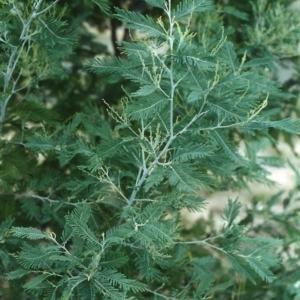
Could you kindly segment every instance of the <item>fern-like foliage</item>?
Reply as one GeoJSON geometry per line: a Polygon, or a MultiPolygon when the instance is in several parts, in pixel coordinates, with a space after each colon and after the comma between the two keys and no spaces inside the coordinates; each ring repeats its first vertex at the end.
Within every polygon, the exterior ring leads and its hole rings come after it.
{"type": "MultiPolygon", "coordinates": [[[[58,227],[49,229],[15,226],[9,231],[10,223],[2,225],[12,238],[29,240],[17,255],[15,269],[6,273],[6,280],[24,280],[23,290],[39,299],[205,299],[220,295],[241,278],[254,284],[260,280],[270,283],[276,278],[273,271],[281,263],[275,251],[281,244],[281,240],[269,238],[251,237],[244,226],[239,224],[240,206],[238,201],[229,200],[223,215],[224,227],[208,237],[203,232],[192,239],[184,235],[180,220],[182,208],[197,212],[205,208],[204,194],[216,190],[246,187],[249,181],[267,182],[265,165],[280,164],[277,160],[255,155],[266,145],[269,128],[277,129],[294,134],[299,133],[300,122],[289,119],[273,121],[264,110],[273,99],[283,94],[279,89],[256,65],[269,62],[264,60],[246,62],[246,54],[239,56],[221,28],[219,38],[210,43],[199,45],[190,27],[194,14],[209,14],[214,8],[211,1],[205,0],[184,1],[174,6],[173,1],[147,0],[148,4],[160,9],[162,16],[156,19],[139,12],[116,8],[113,16],[129,28],[132,42],[119,42],[123,57],[100,57],[87,61],[85,69],[101,76],[119,75],[131,83],[123,88],[125,95],[118,106],[111,105],[104,99],[109,117],[107,122],[95,111],[89,115],[78,113],[64,124],[57,125],[58,116],[53,114],[50,128],[45,130],[42,118],[36,116],[37,112],[50,116],[34,101],[34,113],[27,118],[40,124],[28,135],[22,136],[21,145],[36,159],[37,154],[51,158],[57,169],[30,180],[33,172],[23,173],[28,176],[25,191],[17,195],[28,217],[37,219],[41,223],[54,222],[58,227]],[[224,258],[228,262],[224,268],[226,280],[219,282],[214,273],[222,266],[224,258]],[[245,153],[240,153],[240,139],[242,135],[245,143],[245,153]]],[[[31,14],[32,21],[39,30],[26,32],[26,38],[41,45],[42,62],[58,61],[59,55],[66,53],[73,41],[73,34],[67,31],[61,18],[42,18],[42,13],[52,9],[56,1],[49,5],[44,4],[37,19],[31,14]],[[46,47],[56,48],[48,55],[46,47]]],[[[13,77],[6,77],[4,102],[11,97],[15,87],[13,77]]],[[[107,1],[93,1],[100,6],[108,13],[107,1]]],[[[21,13],[17,5],[12,4],[22,23],[21,13]]],[[[5,253],[0,255],[6,265],[5,253]]],[[[10,41],[9,51],[15,52],[10,41]]],[[[18,170],[11,181],[16,181],[18,170]]],[[[24,63],[29,60],[25,54],[24,63]]],[[[17,184],[9,192],[16,190],[17,184]]]]}
{"type": "Polygon", "coordinates": [[[43,232],[39,229],[15,227],[12,228],[12,235],[16,237],[22,237],[32,240],[44,240],[44,243],[34,248],[29,244],[25,244],[22,251],[19,255],[18,260],[22,268],[11,272],[7,275],[7,279],[11,280],[23,277],[32,272],[36,274],[34,278],[24,285],[24,288],[45,299],[57,299],[61,297],[68,299],[73,298],[96,299],[96,297],[105,297],[109,299],[128,299],[127,295],[130,291],[139,292],[144,290],[144,285],[136,280],[126,278],[126,276],[116,271],[116,269],[121,267],[128,261],[120,253],[113,254],[113,249],[124,242],[124,237],[118,237],[118,232],[113,232],[109,231],[98,236],[91,230],[88,224],[91,217],[91,213],[90,206],[86,205],[76,206],[74,211],[66,216],[66,226],[61,239],[60,243],[53,232],[43,232]]]}

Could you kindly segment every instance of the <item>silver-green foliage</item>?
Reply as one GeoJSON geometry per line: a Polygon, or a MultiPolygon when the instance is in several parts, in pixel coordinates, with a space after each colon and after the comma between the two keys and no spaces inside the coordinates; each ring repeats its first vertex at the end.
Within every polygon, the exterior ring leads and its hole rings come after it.
{"type": "MultiPolygon", "coordinates": [[[[281,243],[280,240],[247,236],[247,229],[237,223],[240,207],[239,202],[230,200],[224,212],[224,227],[220,232],[205,238],[203,236],[190,240],[180,231],[180,212],[184,207],[196,212],[205,208],[203,194],[228,184],[234,187],[246,186],[248,180],[264,181],[266,173],[262,159],[258,160],[255,155],[258,147],[249,139],[245,138],[246,154],[239,153],[239,137],[265,135],[270,127],[292,133],[299,133],[300,122],[287,119],[274,121],[262,117],[261,113],[272,99],[280,94],[277,86],[247,61],[247,56],[238,57],[232,43],[226,40],[221,27],[219,40],[212,46],[207,48],[195,43],[194,34],[189,27],[194,14],[211,12],[214,8],[211,0],[182,1],[177,7],[172,7],[171,1],[147,0],[149,4],[161,9],[162,17],[156,19],[134,12],[118,9],[114,17],[124,22],[132,31],[132,42],[121,42],[120,48],[126,58],[109,57],[97,58],[87,62],[87,69],[100,75],[119,74],[134,84],[124,88],[125,97],[121,101],[122,110],[108,105],[108,111],[116,127],[111,129],[104,121],[101,125],[82,113],[75,116],[66,128],[58,128],[54,134],[48,136],[39,132],[25,140],[25,147],[39,153],[55,153],[62,165],[70,164],[74,158],[79,157],[77,168],[80,172],[77,178],[66,179],[58,188],[66,190],[65,198],[55,198],[54,192],[40,199],[50,203],[54,216],[64,205],[69,211],[61,222],[64,228],[60,238],[55,233],[34,228],[12,227],[11,237],[31,240],[24,244],[17,258],[20,267],[6,275],[6,279],[15,280],[31,274],[23,288],[41,299],[206,299],[232,286],[239,277],[255,283],[260,279],[271,283],[275,277],[271,269],[279,265],[279,259],[275,253],[281,243]],[[231,275],[223,268],[229,279],[217,284],[214,272],[223,264],[225,258],[230,263],[231,275]],[[86,136],[75,135],[80,130],[86,131],[86,136]],[[194,247],[202,247],[204,252],[193,251],[194,247]],[[95,142],[95,137],[100,137],[100,142],[95,142]]],[[[40,196],[29,194],[28,198],[40,196]]]]}
{"type": "MultiPolygon", "coordinates": [[[[0,1],[1,8],[0,15],[1,20],[0,33],[0,45],[1,49],[0,64],[1,75],[3,82],[1,83],[2,93],[0,96],[0,132],[7,116],[7,112],[10,101],[13,101],[14,96],[28,90],[30,86],[38,86],[39,81],[54,77],[67,75],[61,68],[61,57],[70,53],[71,47],[75,39],[75,34],[68,30],[66,22],[62,21],[63,14],[53,10],[59,0],[46,3],[42,0],[34,1],[12,1],[0,1]]],[[[28,102],[34,97],[29,94],[25,97],[28,102]]],[[[32,105],[34,109],[34,103],[32,105]]]]}

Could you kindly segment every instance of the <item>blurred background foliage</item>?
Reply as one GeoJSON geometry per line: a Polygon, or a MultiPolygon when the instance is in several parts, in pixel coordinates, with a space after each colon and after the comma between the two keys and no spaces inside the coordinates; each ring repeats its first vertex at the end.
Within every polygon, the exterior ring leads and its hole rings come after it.
{"type": "MultiPolygon", "coordinates": [[[[0,222],[6,220],[0,233],[0,241],[4,248],[0,248],[0,276],[13,267],[14,261],[13,257],[6,257],[6,250],[12,253],[17,251],[17,241],[5,235],[10,223],[9,215],[14,219],[14,226],[31,226],[45,229],[59,227],[66,212],[71,207],[72,199],[77,196],[69,194],[68,189],[60,183],[73,176],[84,178],[77,168],[80,163],[80,157],[75,157],[70,164],[63,165],[50,153],[37,155],[35,151],[24,147],[23,140],[38,130],[46,132],[48,136],[57,135],[60,131],[76,113],[84,113],[94,125],[104,131],[89,142],[97,144],[101,139],[101,135],[113,128],[114,122],[107,113],[104,100],[116,109],[120,109],[120,100],[124,93],[122,86],[130,90],[129,82],[116,75],[108,75],[104,78],[86,71],[84,67],[85,61],[96,56],[125,55],[118,50],[116,40],[130,40],[130,33],[123,24],[106,15],[99,7],[88,0],[62,0],[58,2],[59,11],[63,11],[62,20],[66,22],[68,31],[76,34],[76,40],[70,47],[69,52],[60,59],[61,69],[58,75],[45,77],[18,93],[9,104],[0,141],[0,199],[1,203],[0,222]],[[62,199],[71,205],[63,207],[53,204],[50,199],[62,199]]],[[[218,43],[223,34],[234,44],[240,57],[268,59],[268,68],[256,66],[282,86],[282,97],[273,98],[263,113],[273,121],[289,117],[298,119],[300,115],[300,60],[300,18],[293,1],[289,0],[244,0],[214,0],[217,11],[194,16],[190,25],[196,33],[195,40],[198,44],[205,48],[218,43]]],[[[296,177],[295,188],[287,194],[283,190],[269,198],[253,198],[247,207],[247,215],[242,221],[250,233],[280,238],[286,241],[280,253],[283,258],[282,267],[274,271],[279,278],[270,286],[262,282],[255,287],[250,283],[240,282],[240,286],[221,295],[219,299],[237,299],[241,300],[260,299],[276,299],[290,300],[300,299],[299,236],[300,229],[299,206],[300,171],[292,164],[296,177]]],[[[113,14],[114,7],[121,7],[158,17],[160,12],[140,0],[112,0],[107,2],[113,14]]],[[[28,295],[20,295],[20,284],[16,283],[8,285],[1,276],[2,299],[30,299],[28,295]]],[[[183,229],[184,234],[192,236],[207,234],[214,231],[214,222],[200,219],[191,229],[183,229]]],[[[294,149],[298,138],[272,130],[268,133],[273,146],[280,155],[280,150],[276,147],[279,139],[283,139],[294,149]]],[[[82,139],[87,139],[90,128],[81,126],[82,139]]],[[[206,255],[208,251],[195,246],[194,254],[206,255]]],[[[244,135],[240,132],[235,132],[235,138],[242,140],[244,135]]],[[[5,49],[0,49],[0,59],[4,60],[5,49]]],[[[110,214],[108,208],[98,214],[110,214]]],[[[4,8],[3,0],[0,4],[0,10],[4,8]]],[[[220,282],[223,275],[220,271],[220,282]]],[[[174,0],[175,5],[180,1],[174,0]]],[[[26,5],[27,1],[21,1],[26,5]]]]}

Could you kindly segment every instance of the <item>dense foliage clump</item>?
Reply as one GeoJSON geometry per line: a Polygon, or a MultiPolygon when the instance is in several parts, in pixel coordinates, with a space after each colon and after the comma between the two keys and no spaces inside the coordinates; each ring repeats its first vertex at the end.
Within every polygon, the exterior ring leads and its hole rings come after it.
{"type": "MultiPolygon", "coordinates": [[[[216,191],[249,188],[249,182],[272,184],[268,176],[268,166],[279,167],[285,163],[281,157],[259,155],[268,146],[275,148],[281,135],[293,147],[294,138],[300,130],[297,82],[292,80],[281,86],[276,79],[276,67],[286,58],[292,64],[298,57],[299,17],[288,8],[288,1],[262,1],[240,4],[206,0],[182,1],[160,0],[130,1],[127,8],[117,1],[75,1],[64,7],[64,1],[29,0],[19,1],[0,1],[0,26],[1,106],[0,191],[3,221],[0,226],[1,248],[2,295],[5,300],[20,297],[34,299],[275,299],[280,294],[285,299],[300,299],[297,264],[298,250],[290,257],[290,246],[297,242],[299,227],[298,210],[293,204],[298,198],[298,184],[283,201],[283,191],[268,199],[253,200],[245,220],[240,218],[241,202],[229,198],[222,215],[224,225],[221,229],[202,219],[191,229],[186,229],[180,220],[183,208],[196,213],[206,209],[205,195],[216,191]],[[111,54],[92,35],[97,23],[110,21],[115,55],[111,54]],[[123,40],[115,41],[116,32],[122,25],[126,27],[123,40]],[[261,217],[269,221],[262,224],[254,221],[261,217]],[[280,212],[272,207],[282,205],[280,212]]],[[[294,167],[298,183],[300,175],[294,167]]]]}

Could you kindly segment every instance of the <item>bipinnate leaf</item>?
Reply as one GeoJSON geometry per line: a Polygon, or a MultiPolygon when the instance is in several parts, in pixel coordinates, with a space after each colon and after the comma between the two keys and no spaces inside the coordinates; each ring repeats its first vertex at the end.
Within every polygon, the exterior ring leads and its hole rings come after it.
{"type": "Polygon", "coordinates": [[[36,134],[31,136],[27,138],[27,140],[25,144],[26,147],[34,150],[38,152],[50,151],[54,151],[56,147],[57,143],[54,139],[50,137],[42,136],[40,134],[36,133],[36,134]]]}
{"type": "Polygon", "coordinates": [[[143,0],[146,2],[150,5],[154,7],[157,7],[163,9],[165,8],[165,0],[143,0]]]}
{"type": "Polygon", "coordinates": [[[21,269],[16,269],[18,270],[12,271],[6,274],[5,279],[8,280],[12,280],[21,278],[31,273],[31,270],[21,269]]]}
{"type": "Polygon", "coordinates": [[[87,241],[92,244],[100,246],[101,244],[95,235],[89,227],[88,228],[87,221],[89,220],[90,216],[90,207],[87,205],[78,205],[72,213],[66,216],[66,223],[72,228],[74,233],[80,237],[82,239],[87,241]]]}
{"type": "Polygon", "coordinates": [[[114,286],[120,286],[124,291],[132,290],[136,292],[139,291],[143,291],[145,286],[141,283],[135,280],[131,279],[127,279],[125,275],[120,273],[113,270],[106,269],[98,273],[99,278],[103,278],[104,280],[109,282],[114,286]]]}
{"type": "Polygon", "coordinates": [[[6,251],[4,251],[0,249],[0,260],[5,268],[6,267],[9,265],[10,261],[10,256],[8,252],[6,251]]]}
{"type": "Polygon", "coordinates": [[[239,214],[241,208],[241,204],[237,199],[233,201],[230,198],[228,201],[228,205],[224,210],[223,219],[228,223],[227,227],[229,228],[234,222],[239,214]]]}
{"type": "Polygon", "coordinates": [[[223,10],[226,14],[232,15],[239,19],[246,21],[250,18],[249,17],[248,13],[243,12],[239,10],[232,6],[226,5],[223,10]]]}
{"type": "Polygon", "coordinates": [[[194,212],[198,212],[204,210],[207,205],[206,199],[205,198],[198,195],[182,195],[182,200],[181,198],[180,204],[183,208],[187,208],[189,211],[194,212]]]}
{"type": "Polygon", "coordinates": [[[153,19],[147,16],[145,16],[140,13],[116,8],[116,15],[115,15],[119,20],[127,23],[127,27],[129,28],[138,30],[140,33],[145,34],[152,37],[166,37],[166,34],[162,27],[157,24],[153,19]]]}
{"type": "Polygon", "coordinates": [[[264,263],[264,259],[261,257],[247,257],[246,259],[250,267],[265,281],[269,283],[271,283],[276,277],[269,269],[267,265],[264,263]]]}
{"type": "Polygon", "coordinates": [[[147,192],[152,188],[159,185],[164,179],[165,170],[162,167],[158,166],[153,170],[147,178],[145,183],[144,186],[145,191],[147,192]]]}
{"type": "Polygon", "coordinates": [[[46,233],[36,228],[28,227],[29,228],[23,227],[12,227],[11,231],[13,236],[24,238],[27,238],[31,240],[48,239],[49,239],[49,235],[46,233]]]}
{"type": "Polygon", "coordinates": [[[71,221],[74,220],[79,220],[83,222],[83,223],[87,223],[90,218],[91,214],[91,209],[89,205],[85,204],[80,204],[75,207],[75,208],[70,214],[66,216],[67,221],[73,222],[71,221]]]}
{"type": "Polygon", "coordinates": [[[173,163],[168,169],[165,174],[168,179],[169,183],[173,186],[179,191],[185,192],[189,192],[202,189],[201,188],[211,189],[211,186],[214,184],[210,177],[202,173],[198,170],[190,163],[173,163]]]}
{"type": "Polygon", "coordinates": [[[237,273],[239,277],[242,277],[242,279],[246,279],[251,281],[254,284],[256,284],[255,277],[256,279],[256,274],[251,267],[249,267],[243,258],[239,256],[232,253],[228,253],[227,256],[228,259],[231,264],[234,271],[235,272],[237,273]]]}
{"type": "Polygon", "coordinates": [[[93,2],[107,15],[111,14],[110,13],[110,8],[109,1],[107,0],[92,0],[92,2],[93,2]]]}
{"type": "Polygon", "coordinates": [[[225,42],[223,46],[220,51],[221,55],[224,57],[231,68],[233,72],[235,72],[238,66],[238,62],[236,53],[235,52],[234,46],[232,42],[225,42]]]}
{"type": "Polygon", "coordinates": [[[200,158],[205,158],[205,157],[213,155],[215,149],[214,145],[209,144],[205,144],[195,143],[188,142],[188,143],[181,145],[177,146],[175,150],[173,155],[173,159],[176,161],[185,162],[192,160],[196,160],[200,158]]]}
{"type": "Polygon", "coordinates": [[[261,67],[263,65],[267,65],[271,63],[271,59],[270,57],[267,57],[263,58],[258,58],[252,59],[248,61],[247,60],[243,66],[243,68],[247,68],[258,67],[258,66],[261,67]]]}
{"type": "Polygon", "coordinates": [[[53,255],[57,254],[61,252],[61,246],[33,247],[27,244],[24,244],[24,245],[17,259],[22,266],[27,269],[33,269],[42,268],[48,263],[49,263],[48,259],[53,255]]]}
{"type": "Polygon", "coordinates": [[[138,100],[135,100],[131,102],[130,102],[126,110],[131,120],[139,120],[143,119],[146,120],[150,118],[153,118],[158,115],[163,111],[167,109],[168,109],[168,99],[163,95],[158,93],[154,93],[147,97],[145,96],[141,98],[140,96],[138,100]]]}
{"type": "Polygon", "coordinates": [[[53,275],[51,274],[42,274],[35,277],[28,282],[24,285],[24,288],[28,290],[36,289],[40,289],[45,288],[50,286],[50,284],[45,280],[51,276],[53,275]]]}
{"type": "Polygon", "coordinates": [[[244,247],[245,247],[240,256],[245,259],[247,263],[258,276],[265,281],[270,283],[276,278],[270,269],[270,268],[278,266],[280,262],[279,256],[275,253],[275,249],[282,245],[282,240],[269,238],[259,238],[261,237],[253,238],[249,238],[245,237],[243,240],[244,247]]]}
{"type": "Polygon", "coordinates": [[[214,3],[210,0],[183,0],[177,5],[176,9],[172,11],[172,15],[177,19],[182,19],[183,17],[190,16],[195,13],[198,13],[206,11],[212,8],[214,3]]]}
{"type": "Polygon", "coordinates": [[[215,285],[210,289],[210,293],[213,293],[217,291],[222,291],[226,290],[230,287],[235,283],[235,280],[234,279],[230,279],[232,280],[215,285]]]}
{"type": "Polygon", "coordinates": [[[151,94],[155,91],[157,87],[154,85],[143,85],[145,86],[141,86],[137,91],[132,93],[131,95],[134,97],[136,97],[147,96],[151,94]]]}
{"type": "MultiPolygon", "coordinates": [[[[84,0],[81,9],[93,1],[105,14],[118,20],[110,23],[113,35],[122,22],[131,40],[118,42],[121,55],[112,56],[107,53],[99,53],[95,43],[89,44],[90,29],[83,36],[79,48],[72,48],[74,36],[67,28],[68,11],[57,5],[57,15],[52,14],[58,1],[4,1],[0,11],[0,50],[1,94],[0,128],[4,134],[0,141],[0,196],[20,205],[12,212],[18,214],[20,209],[31,220],[20,218],[19,222],[37,222],[59,232],[45,231],[31,227],[12,227],[12,218],[0,224],[0,270],[7,272],[5,279],[15,280],[35,299],[62,300],[197,299],[223,299],[237,296],[245,299],[259,297],[269,299],[270,293],[263,294],[265,286],[260,284],[259,296],[237,295],[232,285],[241,279],[255,282],[272,283],[280,261],[275,252],[281,247],[281,240],[257,237],[266,225],[243,221],[249,228],[237,223],[242,204],[230,198],[223,214],[224,226],[217,235],[212,220],[200,219],[193,228],[187,229],[181,222],[182,207],[197,212],[205,207],[204,194],[214,188],[218,190],[245,187],[250,180],[267,181],[265,166],[279,166],[283,163],[278,159],[256,155],[266,146],[261,135],[275,144],[277,130],[292,134],[300,134],[300,121],[286,118],[299,114],[293,96],[281,91],[278,83],[271,80],[265,65],[274,66],[274,58],[263,53],[271,50],[266,41],[273,30],[261,31],[267,20],[260,16],[256,27],[255,13],[249,17],[255,30],[243,31],[248,14],[218,1],[218,10],[210,14],[213,0],[148,0],[134,11],[116,7],[112,16],[109,3],[129,8],[140,1],[84,0]],[[72,82],[61,90],[50,77],[67,75],[55,69],[70,64],[72,82]],[[96,84],[93,73],[89,75],[81,71],[81,59],[72,60],[71,52],[96,57],[87,61],[86,68],[95,74],[108,77],[96,84]],[[83,108],[88,114],[78,113],[63,123],[55,112],[56,108],[72,116],[74,112],[83,108]],[[230,36],[231,42],[226,42],[226,35],[232,33],[233,28],[222,28],[223,19],[228,24],[238,23],[239,32],[230,36]],[[253,43],[246,43],[248,52],[233,40],[237,37],[251,37],[253,43]],[[114,89],[123,79],[125,96],[120,100],[114,89]],[[58,102],[53,108],[48,109],[48,97],[58,102]],[[104,94],[107,112],[98,104],[104,94]],[[233,23],[224,13],[237,17],[233,23]],[[240,145],[245,145],[245,154],[240,154],[240,145]],[[42,78],[44,87],[37,86],[42,78]],[[229,266],[223,260],[224,256],[230,262],[229,266]]],[[[283,205],[284,213],[274,215],[273,205],[281,204],[281,193],[263,204],[269,211],[257,210],[254,199],[250,211],[272,218],[278,223],[283,220],[283,231],[272,230],[273,222],[268,222],[268,237],[278,233],[297,237],[297,221],[285,231],[292,205],[283,205]]],[[[284,295],[295,297],[296,280],[282,288],[293,276],[293,265],[270,289],[279,287],[284,295]]],[[[95,14],[83,12],[68,28],[89,16],[94,20],[95,14]]],[[[283,10],[279,5],[275,17],[280,16],[283,10]]],[[[286,44],[300,39],[294,36],[286,44]]],[[[274,32],[275,40],[283,34],[274,32]]],[[[267,1],[257,1],[268,7],[267,1]]],[[[91,28],[89,22],[82,29],[91,28]]],[[[245,293],[252,290],[245,285],[245,293]]],[[[5,213],[11,209],[5,206],[5,213]]]]}
{"type": "Polygon", "coordinates": [[[228,142],[220,131],[216,130],[214,130],[211,134],[218,144],[224,151],[230,159],[231,159],[236,163],[240,165],[244,166],[248,164],[247,160],[246,160],[237,153],[237,149],[228,142]]]}
{"type": "Polygon", "coordinates": [[[119,268],[125,264],[128,260],[129,258],[123,253],[115,253],[109,252],[106,257],[103,261],[100,261],[99,265],[100,265],[105,268],[111,268],[109,269],[119,268]]]}
{"type": "Polygon", "coordinates": [[[276,121],[268,121],[264,122],[267,126],[292,134],[299,134],[300,132],[300,120],[284,119],[276,121]]]}
{"type": "Polygon", "coordinates": [[[14,219],[10,216],[6,218],[0,225],[0,240],[3,239],[8,232],[10,228],[14,221],[14,219]]]}

